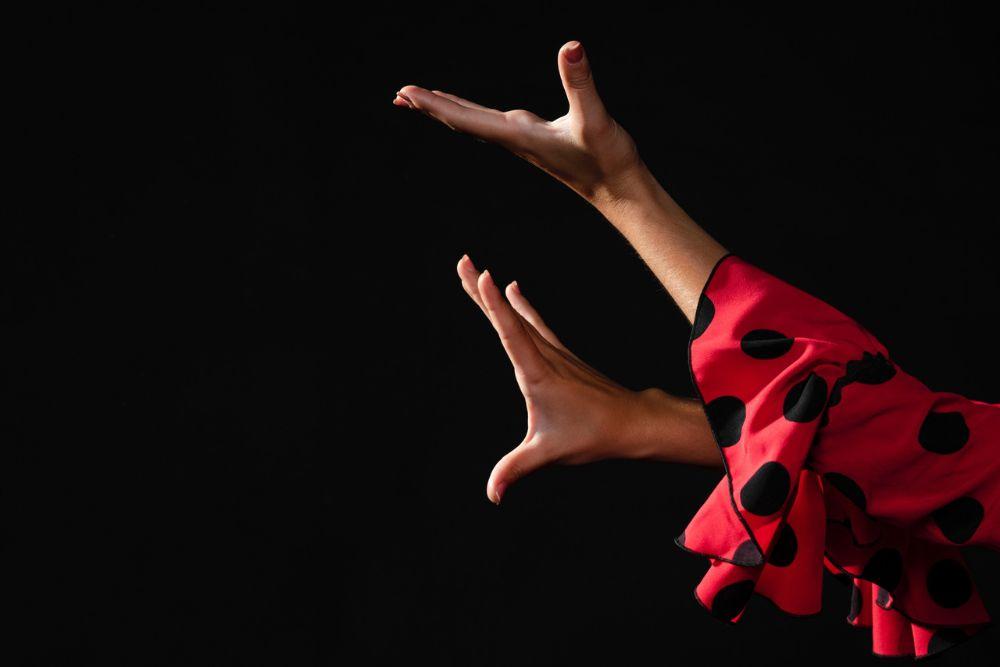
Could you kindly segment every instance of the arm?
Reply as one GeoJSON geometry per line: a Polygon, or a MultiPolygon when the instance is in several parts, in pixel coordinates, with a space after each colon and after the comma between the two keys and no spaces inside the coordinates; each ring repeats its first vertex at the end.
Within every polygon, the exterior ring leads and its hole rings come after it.
{"type": "Polygon", "coordinates": [[[638,393],[645,410],[626,419],[630,425],[624,429],[624,441],[630,458],[634,458],[690,464],[708,467],[722,468],[722,460],[700,401],[696,399],[673,396],[654,387],[638,393]]]}
{"type": "Polygon", "coordinates": [[[693,318],[698,298],[713,266],[727,251],[690,218],[662,188],[644,164],[630,135],[609,116],[598,94],[584,49],[579,42],[569,42],[559,50],[558,67],[569,106],[567,114],[551,123],[525,110],[497,111],[440,91],[429,91],[416,86],[403,86],[394,101],[397,106],[417,110],[456,130],[502,145],[567,185],[599,210],[623,235],[644,260],[690,322],[693,318]]]}
{"type": "Polygon", "coordinates": [[[631,244],[667,291],[689,322],[693,322],[698,299],[713,267],[728,252],[693,220],[683,210],[660,185],[644,164],[640,164],[627,187],[610,197],[596,198],[590,201],[631,244]]]}

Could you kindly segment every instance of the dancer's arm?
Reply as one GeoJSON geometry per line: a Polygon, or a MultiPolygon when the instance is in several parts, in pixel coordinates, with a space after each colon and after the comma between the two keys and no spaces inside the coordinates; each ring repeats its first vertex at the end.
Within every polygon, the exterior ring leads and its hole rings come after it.
{"type": "Polygon", "coordinates": [[[623,234],[668,292],[690,323],[693,323],[698,300],[714,265],[728,252],[693,220],[685,212],[660,185],[643,163],[626,188],[609,197],[591,200],[592,204],[623,234]]]}
{"type": "Polygon", "coordinates": [[[658,278],[689,321],[693,320],[698,297],[714,265],[727,251],[690,218],[662,188],[644,164],[630,135],[609,116],[597,92],[586,55],[580,42],[568,42],[558,53],[558,67],[569,105],[567,115],[550,122],[522,109],[504,112],[482,106],[456,96],[411,85],[402,87],[393,103],[425,113],[454,129],[501,145],[551,174],[593,204],[627,239],[658,278]]]}

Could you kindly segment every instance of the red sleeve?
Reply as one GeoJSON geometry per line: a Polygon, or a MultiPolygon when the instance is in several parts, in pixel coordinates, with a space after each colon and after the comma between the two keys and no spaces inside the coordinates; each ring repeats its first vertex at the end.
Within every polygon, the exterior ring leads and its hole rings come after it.
{"type": "Polygon", "coordinates": [[[1000,459],[994,450],[1000,442],[1000,406],[931,390],[896,366],[885,347],[858,323],[831,306],[731,254],[720,259],[703,288],[687,349],[691,375],[725,464],[726,474],[676,541],[681,547],[707,557],[710,568],[694,592],[697,600],[717,618],[736,623],[754,593],[767,598],[790,615],[819,613],[824,567],[852,583],[848,623],[871,629],[874,654],[927,656],[960,642],[991,623],[957,547],[972,543],[1000,550],[1000,459]]]}

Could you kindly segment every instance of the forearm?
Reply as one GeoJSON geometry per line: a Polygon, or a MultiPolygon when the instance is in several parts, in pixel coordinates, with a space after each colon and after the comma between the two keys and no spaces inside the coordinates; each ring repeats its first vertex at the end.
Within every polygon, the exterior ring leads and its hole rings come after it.
{"type": "Polygon", "coordinates": [[[693,399],[673,396],[658,389],[649,389],[635,394],[627,415],[619,427],[618,447],[624,458],[645,459],[722,468],[722,459],[700,401],[693,399]]]}
{"type": "Polygon", "coordinates": [[[727,251],[684,212],[640,161],[637,166],[615,184],[600,191],[590,201],[623,235],[649,267],[690,322],[693,321],[699,297],[713,267],[727,251]]]}

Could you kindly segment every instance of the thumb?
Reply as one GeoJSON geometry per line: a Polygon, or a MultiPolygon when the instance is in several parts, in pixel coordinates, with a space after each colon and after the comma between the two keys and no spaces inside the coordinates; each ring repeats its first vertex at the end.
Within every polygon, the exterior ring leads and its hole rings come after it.
{"type": "Polygon", "coordinates": [[[582,45],[579,41],[574,40],[563,45],[558,54],[558,64],[560,75],[570,108],[570,113],[581,115],[586,118],[592,118],[605,114],[605,110],[596,88],[587,56],[582,45]]]}
{"type": "Polygon", "coordinates": [[[537,446],[523,442],[500,459],[494,467],[487,484],[487,497],[498,506],[505,491],[508,487],[519,479],[545,465],[548,461],[537,446]]]}

